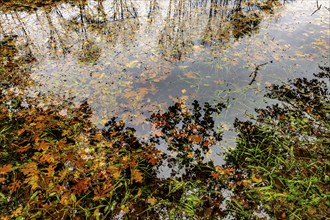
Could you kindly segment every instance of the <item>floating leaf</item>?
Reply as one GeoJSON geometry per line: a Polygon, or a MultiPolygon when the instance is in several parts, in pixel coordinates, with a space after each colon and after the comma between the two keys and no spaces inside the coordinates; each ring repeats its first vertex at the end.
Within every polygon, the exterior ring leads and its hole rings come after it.
{"type": "Polygon", "coordinates": [[[138,60],[134,60],[132,61],[128,63],[127,63],[125,67],[127,68],[131,68],[129,69],[134,68],[139,68],[141,65],[139,61],[138,60]]]}
{"type": "Polygon", "coordinates": [[[316,45],[324,45],[326,43],[323,41],[315,41],[311,44],[316,45]]]}
{"type": "Polygon", "coordinates": [[[306,55],[304,54],[299,52],[298,51],[295,55],[299,57],[304,57],[306,55]]]}
{"type": "Polygon", "coordinates": [[[194,79],[198,78],[198,75],[194,72],[190,71],[183,74],[184,75],[188,78],[194,79]]]}
{"type": "Polygon", "coordinates": [[[224,84],[225,80],[221,79],[217,80],[214,81],[215,84],[220,85],[224,84]]]}

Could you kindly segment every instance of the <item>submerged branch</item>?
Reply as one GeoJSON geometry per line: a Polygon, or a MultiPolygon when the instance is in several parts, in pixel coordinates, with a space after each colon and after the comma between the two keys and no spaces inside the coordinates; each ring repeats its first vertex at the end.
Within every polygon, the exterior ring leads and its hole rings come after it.
{"type": "MultiPolygon", "coordinates": [[[[259,70],[261,66],[263,66],[269,63],[269,62],[265,62],[265,63],[257,65],[255,68],[255,70],[248,76],[251,77],[252,76],[253,77],[249,84],[250,86],[256,79],[256,77],[259,70]]],[[[271,62],[273,61],[269,61],[271,62]]]]}
{"type": "Polygon", "coordinates": [[[317,8],[311,15],[312,16],[318,11],[321,9],[322,5],[323,4],[319,5],[318,4],[318,0],[316,0],[317,8]]]}

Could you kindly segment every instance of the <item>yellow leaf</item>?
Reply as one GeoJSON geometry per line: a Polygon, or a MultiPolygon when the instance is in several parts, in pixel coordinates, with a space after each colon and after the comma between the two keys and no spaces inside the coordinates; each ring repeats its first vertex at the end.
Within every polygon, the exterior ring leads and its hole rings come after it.
{"type": "Polygon", "coordinates": [[[318,45],[324,45],[326,43],[323,41],[316,41],[311,44],[318,45]]]}
{"type": "Polygon", "coordinates": [[[143,176],[140,170],[136,169],[133,169],[131,172],[132,179],[137,182],[143,183],[142,182],[143,176]]]}
{"type": "Polygon", "coordinates": [[[129,212],[129,208],[127,207],[122,207],[121,209],[124,213],[128,213],[129,212]]]}
{"type": "Polygon", "coordinates": [[[304,54],[299,52],[298,51],[295,55],[299,57],[304,57],[306,55],[304,54]]]}
{"type": "Polygon", "coordinates": [[[10,219],[9,216],[0,216],[0,220],[9,220],[10,219]]]}
{"type": "Polygon", "coordinates": [[[99,208],[97,208],[93,213],[93,217],[99,218],[100,212],[99,213],[99,208]]]}
{"type": "Polygon", "coordinates": [[[65,206],[70,203],[69,202],[68,196],[69,195],[66,194],[62,195],[60,202],[63,206],[65,206]]]}
{"type": "Polygon", "coordinates": [[[137,193],[137,195],[139,198],[142,194],[142,191],[140,187],[137,193]]]}
{"type": "Polygon", "coordinates": [[[138,60],[134,60],[126,64],[126,68],[135,68],[135,67],[139,68],[141,65],[139,61],[138,60]]]}
{"type": "Polygon", "coordinates": [[[149,197],[147,200],[148,203],[152,205],[155,205],[157,203],[157,199],[154,197],[149,197]]]}
{"type": "Polygon", "coordinates": [[[262,178],[258,176],[253,173],[251,177],[252,181],[256,183],[258,183],[262,182],[262,178]]]}
{"type": "Polygon", "coordinates": [[[22,206],[18,208],[14,211],[13,210],[12,217],[16,217],[20,215],[22,213],[23,207],[22,206]]]}

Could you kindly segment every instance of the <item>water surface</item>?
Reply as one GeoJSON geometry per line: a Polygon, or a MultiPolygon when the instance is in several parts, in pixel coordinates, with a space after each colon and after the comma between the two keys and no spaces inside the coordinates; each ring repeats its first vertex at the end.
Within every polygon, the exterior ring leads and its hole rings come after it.
{"type": "MultiPolygon", "coordinates": [[[[0,6],[0,41],[13,35],[20,55],[28,56],[33,64],[30,69],[32,82],[29,87],[24,89],[32,97],[36,97],[41,93],[50,98],[41,99],[39,105],[51,102],[71,99],[78,105],[86,100],[94,112],[92,122],[101,127],[112,117],[118,117],[137,129],[140,138],[147,136],[150,131],[147,119],[153,113],[164,110],[175,102],[185,102],[188,106],[194,101],[215,103],[222,102],[227,104],[227,110],[218,117],[218,123],[225,132],[223,146],[234,146],[235,133],[232,129],[232,124],[235,118],[243,118],[248,114],[254,114],[254,108],[266,107],[267,101],[263,96],[267,87],[293,78],[302,77],[312,78],[319,65],[329,65],[330,31],[330,3],[326,1],[317,1],[322,7],[318,11],[316,1],[309,0],[291,1],[277,1],[267,4],[252,0],[230,1],[189,0],[114,1],[102,0],[88,1],[49,1],[35,4],[7,3],[0,6]]],[[[220,153],[220,148],[214,153],[220,153]]]]}

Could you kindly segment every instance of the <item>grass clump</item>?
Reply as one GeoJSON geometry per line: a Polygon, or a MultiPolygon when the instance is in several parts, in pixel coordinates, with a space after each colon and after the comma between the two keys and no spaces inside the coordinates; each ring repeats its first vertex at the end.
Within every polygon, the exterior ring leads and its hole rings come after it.
{"type": "Polygon", "coordinates": [[[304,79],[297,79],[281,86],[273,86],[267,96],[282,101],[281,105],[276,104],[265,109],[257,109],[258,115],[253,122],[249,121],[236,121],[235,125],[239,133],[237,141],[237,148],[227,155],[227,162],[234,165],[246,179],[252,180],[250,185],[234,187],[235,198],[231,201],[230,205],[233,209],[247,212],[252,215],[261,212],[265,212],[274,219],[325,219],[330,213],[329,165],[330,153],[329,143],[330,137],[329,109],[330,105],[330,99],[328,90],[330,69],[321,66],[322,73],[315,75],[328,81],[324,81],[317,79],[310,80],[304,79]]]}

